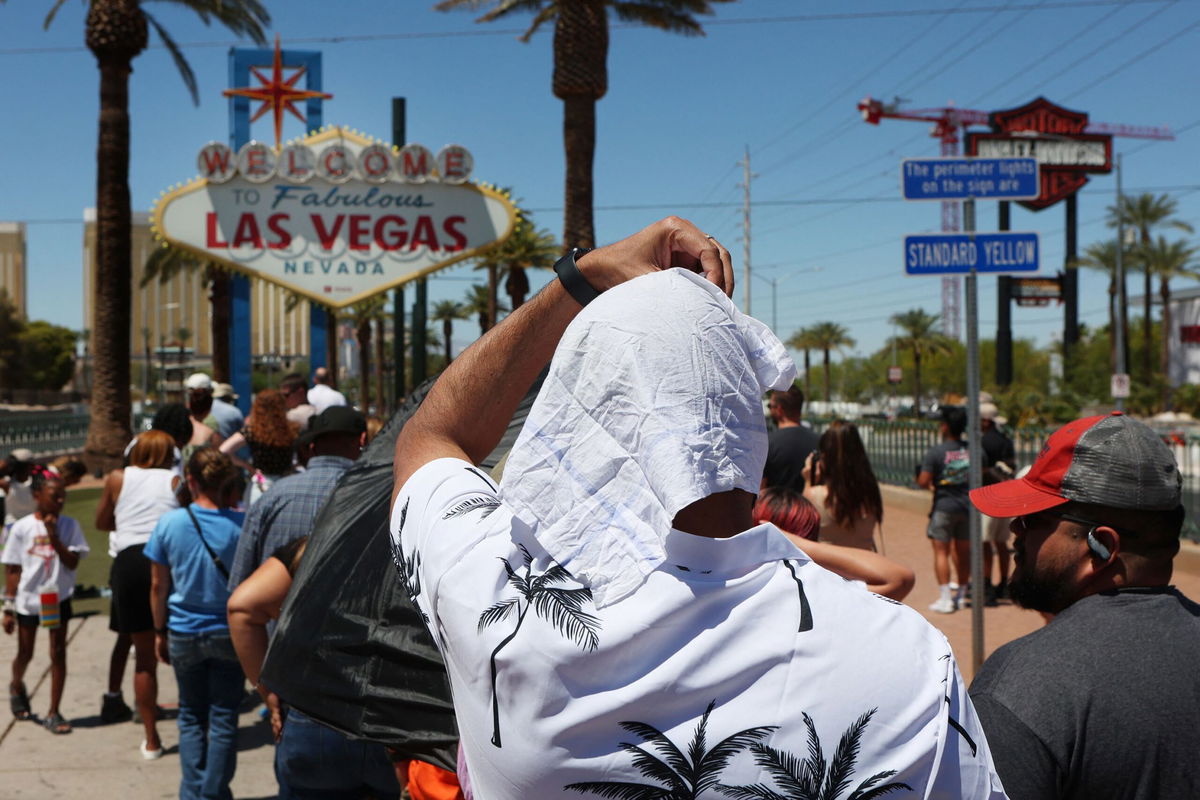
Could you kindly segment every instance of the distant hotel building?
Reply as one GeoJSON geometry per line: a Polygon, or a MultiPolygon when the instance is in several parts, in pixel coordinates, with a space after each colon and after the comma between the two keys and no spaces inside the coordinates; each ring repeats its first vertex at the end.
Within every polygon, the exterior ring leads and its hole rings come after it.
{"type": "Polygon", "coordinates": [[[22,318],[27,318],[27,282],[26,233],[25,224],[21,222],[0,222],[0,289],[4,290],[22,318]]]}
{"type": "MultiPolygon", "coordinates": [[[[160,244],[151,233],[149,213],[134,212],[132,229],[132,286],[133,296],[130,335],[131,358],[135,364],[148,362],[161,370],[164,361],[178,363],[180,354],[190,367],[205,370],[210,369],[212,356],[211,311],[202,269],[184,271],[164,283],[155,280],[142,287],[141,283],[147,258],[160,244]]],[[[309,303],[302,299],[291,311],[287,310],[288,291],[262,281],[251,281],[251,360],[285,372],[299,359],[309,357],[309,303]]],[[[84,326],[94,331],[95,244],[96,232],[94,208],[84,212],[83,270],[84,288],[84,326]]],[[[166,386],[167,391],[177,391],[177,386],[166,386]]]]}

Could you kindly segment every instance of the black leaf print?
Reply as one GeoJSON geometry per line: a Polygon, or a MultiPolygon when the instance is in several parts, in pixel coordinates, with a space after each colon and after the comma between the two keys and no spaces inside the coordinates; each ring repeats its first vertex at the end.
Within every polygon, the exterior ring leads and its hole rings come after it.
{"type": "MultiPolygon", "coordinates": [[[[977,756],[977,745],[959,722],[952,717],[948,717],[948,722],[953,729],[961,735],[968,745],[973,756],[977,756]]],[[[949,697],[944,698],[949,705],[951,701],[949,697]]]]}
{"type": "Polygon", "coordinates": [[[518,595],[498,602],[482,611],[477,627],[480,631],[515,614],[516,623],[512,631],[492,651],[490,662],[492,694],[493,728],[492,742],[497,748],[502,746],[499,721],[499,704],[496,691],[497,673],[496,659],[501,650],[517,635],[529,609],[533,609],[536,616],[550,623],[560,634],[586,651],[594,650],[598,646],[599,618],[583,610],[585,603],[591,603],[591,592],[587,587],[565,588],[559,585],[575,580],[566,569],[554,562],[543,572],[537,573],[532,570],[533,557],[523,545],[519,545],[523,562],[520,567],[515,567],[506,559],[501,558],[508,584],[518,595]]]}
{"type": "Polygon", "coordinates": [[[714,699],[708,706],[698,723],[685,752],[680,750],[664,733],[648,723],[631,721],[619,723],[623,729],[638,736],[642,741],[641,746],[626,742],[619,743],[620,750],[631,754],[634,767],[647,779],[655,783],[637,783],[606,781],[591,781],[568,784],[564,788],[571,791],[596,794],[609,798],[680,800],[693,800],[709,789],[725,792],[719,782],[720,774],[735,755],[761,743],[762,739],[771,734],[779,726],[760,726],[742,730],[727,737],[709,749],[707,745],[709,718],[716,704],[714,699]]]}
{"type": "Polygon", "coordinates": [[[798,628],[798,632],[805,632],[813,629],[813,619],[811,609],[803,586],[803,582],[798,575],[795,568],[790,560],[785,560],[784,563],[787,567],[797,585],[798,589],[800,606],[800,620],[798,628]]]}
{"type": "Polygon", "coordinates": [[[478,495],[462,501],[444,513],[440,519],[444,520],[479,509],[483,509],[480,519],[486,518],[500,505],[500,501],[493,496],[478,495]]]}

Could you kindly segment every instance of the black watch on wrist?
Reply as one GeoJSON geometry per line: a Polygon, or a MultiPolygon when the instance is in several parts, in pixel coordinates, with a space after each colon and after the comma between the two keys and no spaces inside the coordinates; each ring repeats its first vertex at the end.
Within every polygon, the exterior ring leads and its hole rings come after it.
{"type": "Polygon", "coordinates": [[[576,264],[576,259],[595,248],[572,248],[572,249],[556,261],[553,268],[564,288],[581,306],[585,306],[601,294],[590,285],[579,270],[576,264]]]}

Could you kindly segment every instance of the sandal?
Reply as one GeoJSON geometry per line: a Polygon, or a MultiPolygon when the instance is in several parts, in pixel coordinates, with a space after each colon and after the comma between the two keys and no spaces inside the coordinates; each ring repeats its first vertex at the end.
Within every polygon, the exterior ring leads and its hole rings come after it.
{"type": "Polygon", "coordinates": [[[20,720],[27,720],[31,718],[31,708],[25,684],[21,684],[18,690],[14,692],[10,689],[10,709],[15,719],[20,720]]]}
{"type": "Polygon", "coordinates": [[[72,731],[71,725],[58,712],[54,712],[43,719],[42,724],[48,731],[57,735],[66,734],[72,731]]]}

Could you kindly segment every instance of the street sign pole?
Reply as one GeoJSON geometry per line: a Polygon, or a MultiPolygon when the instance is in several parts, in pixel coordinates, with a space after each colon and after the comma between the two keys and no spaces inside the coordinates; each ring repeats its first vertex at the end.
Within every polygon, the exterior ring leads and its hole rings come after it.
{"type": "MultiPolygon", "coordinates": [[[[982,464],[981,431],[979,416],[980,373],[979,360],[977,274],[973,267],[965,278],[967,350],[969,485],[972,491],[982,485],[982,464]]],[[[973,674],[977,674],[982,664],[984,643],[984,588],[981,513],[969,503],[970,562],[972,614],[972,652],[973,674]]],[[[968,198],[963,203],[963,231],[970,235],[975,229],[975,200],[968,198]]]]}

